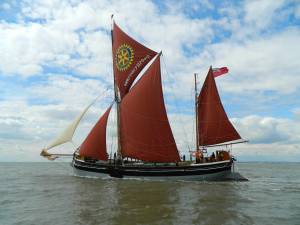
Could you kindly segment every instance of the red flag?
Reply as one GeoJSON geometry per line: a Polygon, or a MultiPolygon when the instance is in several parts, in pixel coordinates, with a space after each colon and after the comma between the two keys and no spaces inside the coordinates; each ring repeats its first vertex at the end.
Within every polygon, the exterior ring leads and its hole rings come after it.
{"type": "Polygon", "coordinates": [[[229,71],[227,67],[223,67],[219,68],[215,68],[211,69],[213,70],[213,76],[216,77],[220,76],[224,74],[228,73],[228,71],[229,71]]]}

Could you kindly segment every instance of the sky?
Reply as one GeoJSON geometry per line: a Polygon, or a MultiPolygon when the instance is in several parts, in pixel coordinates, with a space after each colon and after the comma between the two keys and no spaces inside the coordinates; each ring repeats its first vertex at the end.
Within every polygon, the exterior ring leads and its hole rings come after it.
{"type": "MultiPolygon", "coordinates": [[[[80,145],[92,127],[113,99],[112,55],[110,34],[111,22],[110,15],[114,14],[115,22],[127,33],[140,42],[157,52],[163,51],[161,62],[164,95],[170,123],[179,149],[183,154],[194,147],[194,112],[193,73],[199,73],[198,86],[201,87],[210,65],[217,67],[228,66],[229,74],[215,78],[224,107],[230,119],[242,137],[250,143],[233,146],[233,152],[239,161],[300,161],[300,0],[265,0],[223,1],[211,0],[161,1],[140,0],[132,1],[120,0],[116,1],[96,0],[81,1],[77,0],[0,0],[0,161],[46,161],[38,155],[42,148],[46,146],[89,104],[99,95],[99,100],[87,113],[77,129],[72,142],[52,150],[58,152],[71,152],[80,145]]],[[[109,152],[115,149],[114,111],[110,116],[107,135],[109,152]]]]}

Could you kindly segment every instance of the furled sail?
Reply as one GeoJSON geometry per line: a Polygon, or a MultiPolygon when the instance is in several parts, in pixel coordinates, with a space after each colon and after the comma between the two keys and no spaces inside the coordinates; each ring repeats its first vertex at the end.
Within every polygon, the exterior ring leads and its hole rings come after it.
{"type": "Polygon", "coordinates": [[[167,116],[163,97],[160,66],[160,54],[157,57],[138,82],[132,87],[130,91],[123,99],[120,106],[121,130],[121,149],[123,157],[129,157],[151,162],[178,162],[180,159],[177,148],[170,126],[167,116]]]}
{"type": "Polygon", "coordinates": [[[107,122],[110,111],[112,107],[112,104],[100,118],[96,124],[90,132],[80,147],[80,149],[79,153],[81,156],[90,157],[94,159],[103,160],[108,160],[108,156],[106,148],[106,132],[107,122]]]}
{"type": "Polygon", "coordinates": [[[87,106],[75,119],[60,135],[59,134],[55,140],[44,149],[47,150],[48,150],[56,146],[63,144],[67,142],[72,141],[73,136],[76,129],[78,125],[82,118],[88,110],[95,102],[98,99],[95,99],[92,103],[87,106]]]}
{"type": "Polygon", "coordinates": [[[112,34],[112,40],[113,62],[113,67],[115,79],[118,89],[119,89],[121,98],[128,92],[133,82],[140,72],[157,53],[139,43],[129,36],[124,32],[114,23],[112,34]]]}
{"type": "Polygon", "coordinates": [[[199,145],[202,146],[213,145],[235,140],[242,139],[231,123],[228,118],[221,102],[213,74],[212,68],[210,68],[208,72],[207,76],[200,93],[198,97],[198,115],[199,145]]]}

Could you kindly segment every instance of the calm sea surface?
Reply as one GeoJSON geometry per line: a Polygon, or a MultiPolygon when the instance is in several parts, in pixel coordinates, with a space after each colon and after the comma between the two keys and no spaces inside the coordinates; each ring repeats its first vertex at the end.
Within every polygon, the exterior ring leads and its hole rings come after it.
{"type": "Polygon", "coordinates": [[[239,163],[237,167],[239,172],[251,180],[247,182],[163,182],[139,180],[99,179],[80,178],[72,175],[72,169],[67,163],[53,162],[51,163],[0,163],[0,225],[8,225],[12,224],[29,225],[100,224],[122,224],[126,225],[141,224],[160,224],[164,225],[173,224],[183,225],[188,224],[207,224],[211,225],[224,224],[259,224],[264,225],[273,224],[300,224],[300,163],[239,163]]]}

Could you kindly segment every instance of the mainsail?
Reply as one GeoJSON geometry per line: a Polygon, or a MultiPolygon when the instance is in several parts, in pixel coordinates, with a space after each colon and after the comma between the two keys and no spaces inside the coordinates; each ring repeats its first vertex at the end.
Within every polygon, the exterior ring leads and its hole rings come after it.
{"type": "Polygon", "coordinates": [[[90,157],[94,159],[103,160],[108,160],[108,156],[106,148],[106,132],[107,122],[110,111],[112,107],[112,105],[111,105],[100,118],[96,124],[90,132],[80,147],[80,152],[79,152],[81,156],[90,157]]]}
{"type": "Polygon", "coordinates": [[[119,90],[121,98],[123,98],[130,88],[135,79],[141,71],[148,63],[157,53],[141,44],[129,36],[124,32],[114,23],[112,34],[112,40],[113,62],[113,67],[116,84],[119,90]]]}
{"type": "Polygon", "coordinates": [[[123,99],[120,106],[121,128],[121,149],[123,157],[129,157],[151,162],[178,162],[180,159],[174,138],[170,126],[167,116],[163,97],[160,66],[160,53],[155,60],[136,84],[132,88],[128,94],[123,99]]]}
{"type": "Polygon", "coordinates": [[[98,99],[96,98],[93,102],[86,107],[75,119],[60,135],[58,135],[56,139],[44,149],[47,150],[48,150],[56,146],[72,141],[73,136],[76,129],[78,125],[82,118],[88,110],[95,102],[98,99]]]}
{"type": "Polygon", "coordinates": [[[198,121],[199,141],[199,145],[202,146],[213,145],[236,140],[242,139],[231,123],[228,118],[221,102],[218,92],[213,74],[212,68],[210,66],[207,76],[200,93],[198,97],[198,101],[197,105],[198,109],[198,121]]]}

